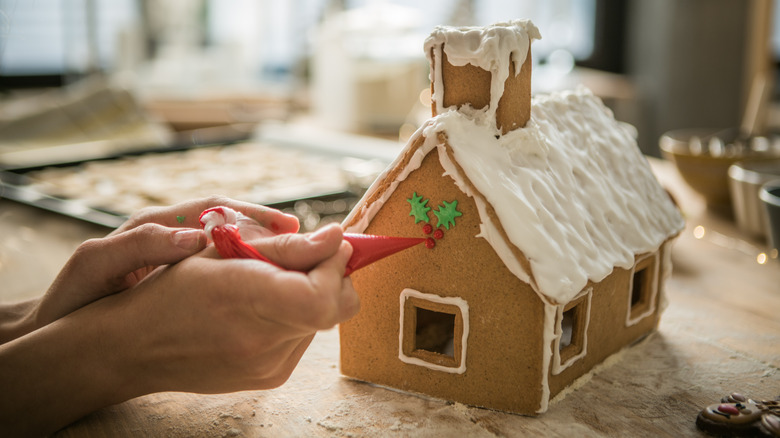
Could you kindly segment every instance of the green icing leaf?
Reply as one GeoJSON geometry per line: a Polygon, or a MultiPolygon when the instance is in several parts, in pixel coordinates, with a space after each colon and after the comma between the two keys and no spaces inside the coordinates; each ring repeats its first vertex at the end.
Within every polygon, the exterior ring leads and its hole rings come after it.
{"type": "Polygon", "coordinates": [[[434,210],[434,213],[438,220],[438,226],[444,226],[448,231],[451,225],[455,226],[455,218],[463,215],[461,212],[457,210],[457,205],[458,201],[456,200],[452,202],[443,201],[443,205],[441,205],[438,210],[434,210]]]}
{"type": "Polygon", "coordinates": [[[430,222],[427,214],[431,207],[427,207],[428,199],[423,200],[422,196],[418,196],[414,191],[412,198],[406,200],[411,204],[411,209],[410,216],[414,216],[415,220],[415,224],[421,221],[430,222]]]}
{"type": "Polygon", "coordinates": [[[183,224],[185,222],[186,218],[185,216],[177,216],[176,219],[179,224],[183,224]]]}

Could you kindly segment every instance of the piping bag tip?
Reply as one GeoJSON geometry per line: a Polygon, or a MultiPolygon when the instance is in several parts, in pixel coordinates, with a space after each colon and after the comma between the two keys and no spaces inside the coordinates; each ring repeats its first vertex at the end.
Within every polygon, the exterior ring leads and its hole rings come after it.
{"type": "Polygon", "coordinates": [[[345,233],[343,238],[351,244],[353,252],[346,268],[345,277],[357,270],[379,260],[424,242],[425,238],[396,237],[375,235],[345,233]]]}

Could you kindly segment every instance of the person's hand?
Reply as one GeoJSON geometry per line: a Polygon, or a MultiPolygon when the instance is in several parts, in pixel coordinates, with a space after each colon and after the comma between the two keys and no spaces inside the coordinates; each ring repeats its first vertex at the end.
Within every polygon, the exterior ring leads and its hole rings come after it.
{"type": "MultiPolygon", "coordinates": [[[[109,315],[126,325],[115,334],[114,342],[123,346],[122,366],[133,366],[125,375],[138,376],[131,384],[143,393],[163,391],[181,391],[205,393],[217,393],[251,389],[265,389],[280,386],[289,376],[318,329],[326,329],[353,316],[359,309],[358,299],[349,278],[344,278],[345,266],[351,254],[351,246],[343,240],[341,228],[333,224],[313,234],[287,234],[245,239],[267,257],[285,269],[253,259],[220,259],[213,246],[176,264],[157,270],[131,289],[99,301],[83,310],[109,315]],[[137,359],[127,363],[125,354],[137,359]]],[[[248,229],[253,224],[239,222],[239,226],[248,229]]]]}
{"type": "Polygon", "coordinates": [[[108,295],[124,290],[137,284],[158,266],[175,263],[202,250],[206,245],[206,237],[197,219],[203,210],[220,205],[226,205],[253,219],[254,234],[267,237],[281,233],[295,233],[298,229],[297,218],[263,206],[235,201],[220,196],[183,203],[168,207],[154,207],[140,210],[119,228],[106,237],[85,241],[73,254],[36,307],[33,323],[27,325],[27,331],[43,326],[81,307],[108,295]]]}
{"type": "Polygon", "coordinates": [[[103,265],[100,275],[79,281],[77,272],[88,273],[89,269],[74,265],[71,279],[95,291],[121,289],[120,293],[90,296],[93,301],[28,334],[0,345],[0,384],[5,394],[0,399],[0,429],[15,435],[51,433],[92,411],[139,396],[160,391],[216,393],[277,387],[288,378],[318,329],[328,328],[353,316],[359,310],[358,298],[349,279],[342,277],[352,250],[335,224],[312,234],[292,234],[299,227],[296,219],[276,211],[217,198],[168,208],[142,211],[108,238],[135,242],[134,228],[173,238],[176,226],[197,228],[200,211],[223,204],[248,216],[238,222],[245,239],[280,267],[253,259],[221,259],[212,245],[176,263],[167,263],[151,271],[145,268],[161,263],[161,259],[144,258],[140,264],[124,264],[122,270],[103,265]]]}

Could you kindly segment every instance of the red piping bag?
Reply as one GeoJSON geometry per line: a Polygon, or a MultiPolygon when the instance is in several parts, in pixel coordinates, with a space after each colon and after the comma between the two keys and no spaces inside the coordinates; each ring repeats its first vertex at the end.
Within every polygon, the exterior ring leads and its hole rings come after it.
{"type": "MultiPolygon", "coordinates": [[[[242,240],[238,228],[235,224],[237,217],[236,212],[226,207],[214,207],[204,211],[199,218],[209,237],[213,241],[218,252],[222,258],[249,258],[263,261],[279,267],[252,247],[242,240]]],[[[418,238],[396,237],[345,233],[344,238],[353,246],[353,252],[346,266],[345,277],[359,269],[386,257],[424,242],[426,238],[418,238]]]]}

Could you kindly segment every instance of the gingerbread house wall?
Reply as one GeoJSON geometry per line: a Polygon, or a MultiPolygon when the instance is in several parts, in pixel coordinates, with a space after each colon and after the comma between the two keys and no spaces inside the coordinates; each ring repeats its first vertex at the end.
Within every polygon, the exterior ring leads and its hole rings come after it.
{"type": "MultiPolygon", "coordinates": [[[[581,358],[574,360],[567,366],[556,370],[555,357],[551,362],[549,370],[549,380],[550,396],[553,397],[579,377],[587,373],[610,356],[641,339],[656,328],[660,318],[664,269],[663,256],[668,249],[665,244],[658,252],[638,256],[634,268],[628,270],[617,268],[607,278],[596,284],[590,284],[591,291],[589,320],[586,333],[587,341],[586,353],[581,358]],[[647,268],[647,302],[641,305],[640,312],[631,315],[631,292],[633,283],[634,271],[638,267],[647,268]]],[[[554,350],[558,346],[554,343],[550,348],[554,350]]]]}
{"type": "MultiPolygon", "coordinates": [[[[424,159],[421,167],[400,184],[366,229],[365,233],[423,237],[422,222],[415,224],[407,200],[414,192],[428,199],[432,209],[444,201],[458,200],[458,209],[462,214],[432,250],[421,245],[370,265],[352,275],[353,283],[361,298],[361,310],[357,316],[340,326],[342,374],[358,379],[468,404],[527,414],[535,414],[542,404],[544,305],[533,290],[510,273],[486,241],[477,237],[480,221],[475,203],[456,187],[452,179],[445,176],[434,150],[424,159]],[[462,374],[435,370],[399,360],[400,293],[407,288],[444,297],[459,297],[468,304],[469,328],[466,352],[466,369],[462,374]]],[[[436,225],[436,219],[430,210],[431,223],[436,225]]]]}

